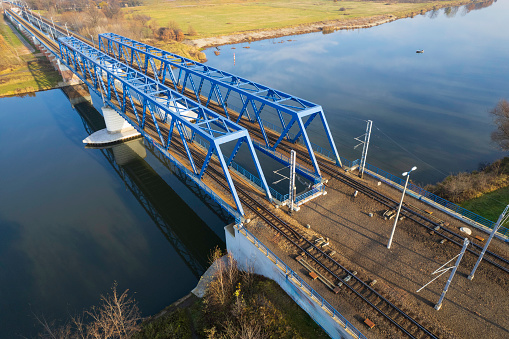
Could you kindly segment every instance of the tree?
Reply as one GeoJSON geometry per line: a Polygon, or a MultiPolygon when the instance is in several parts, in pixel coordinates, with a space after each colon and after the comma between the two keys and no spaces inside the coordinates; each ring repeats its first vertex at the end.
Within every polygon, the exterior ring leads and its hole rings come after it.
{"type": "Polygon", "coordinates": [[[179,42],[183,41],[185,37],[184,32],[181,30],[179,29],[175,31],[176,39],[179,42]]]}
{"type": "Polygon", "coordinates": [[[188,31],[187,32],[189,36],[193,36],[197,35],[197,33],[193,26],[189,25],[188,27],[188,31]]]}
{"type": "Polygon", "coordinates": [[[120,13],[120,7],[121,9],[120,2],[117,0],[111,0],[106,4],[106,6],[101,8],[103,8],[103,11],[106,17],[111,19],[119,15],[120,13]]]}
{"type": "Polygon", "coordinates": [[[43,333],[39,333],[39,338],[46,339],[61,339],[65,338],[72,339],[129,339],[136,333],[140,331],[140,325],[141,319],[139,309],[135,300],[128,296],[128,289],[120,294],[117,291],[117,285],[115,282],[112,288],[112,293],[101,297],[100,305],[75,316],[71,316],[70,320],[63,326],[55,327],[53,323],[49,323],[42,317],[35,316],[43,329],[43,333]]]}
{"type": "Polygon", "coordinates": [[[501,99],[498,103],[490,112],[492,116],[497,127],[497,129],[492,133],[491,138],[494,142],[498,144],[501,149],[507,151],[509,150],[509,103],[506,99],[501,99]]]}

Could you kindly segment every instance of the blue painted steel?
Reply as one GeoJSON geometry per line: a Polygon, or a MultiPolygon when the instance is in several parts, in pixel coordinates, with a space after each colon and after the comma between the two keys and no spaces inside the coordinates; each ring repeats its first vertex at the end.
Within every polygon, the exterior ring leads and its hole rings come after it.
{"type": "MultiPolygon", "coordinates": [[[[208,142],[208,149],[216,154],[223,171],[239,213],[243,215],[243,210],[221,150],[221,145],[228,142],[241,140],[247,143],[249,148],[252,148],[249,135],[245,129],[189,99],[135,70],[80,41],[74,38],[68,37],[58,39],[60,50],[60,56],[64,63],[69,67],[90,87],[101,95],[104,93],[105,101],[140,132],[148,140],[163,152],[167,154],[166,150],[171,139],[168,133],[175,125],[178,131],[172,138],[179,137],[186,151],[194,175],[198,178],[202,175],[210,161],[204,162],[200,171],[197,170],[188,146],[189,137],[186,129],[188,129],[208,142]]],[[[269,200],[271,200],[271,194],[253,148],[251,154],[269,200]]]]}
{"type": "Polygon", "coordinates": [[[285,93],[220,70],[154,47],[111,33],[99,34],[99,48],[110,55],[127,62],[146,73],[148,72],[148,66],[140,60],[151,60],[160,65],[161,72],[154,71],[153,76],[161,81],[170,80],[175,88],[179,87],[183,77],[181,92],[186,88],[186,79],[195,79],[201,81],[198,90],[194,84],[188,88],[194,95],[193,99],[200,103],[202,95],[207,97],[205,106],[209,105],[214,95],[218,104],[225,116],[229,116],[228,108],[233,107],[228,100],[232,100],[231,92],[237,94],[237,100],[242,102],[242,107],[239,111],[238,123],[246,113],[248,121],[258,121],[263,138],[267,148],[276,149],[284,137],[290,140],[288,132],[293,126],[297,127],[308,151],[309,159],[313,164],[314,174],[320,178],[320,170],[318,166],[302,118],[311,115],[320,115],[326,135],[337,163],[341,166],[341,162],[321,106],[285,93]],[[261,115],[265,112],[277,115],[285,132],[277,141],[271,145],[267,137],[264,126],[261,122],[261,115]],[[290,123],[285,125],[285,116],[290,118],[290,123]],[[209,89],[208,94],[203,92],[204,85],[209,89]],[[178,79],[174,74],[174,70],[178,70],[178,79]]]}
{"type": "Polygon", "coordinates": [[[315,187],[308,191],[304,192],[296,197],[295,199],[295,203],[300,206],[299,202],[300,202],[306,198],[311,196],[317,193],[324,192],[325,190],[325,186],[323,185],[318,186],[320,187],[315,187]]]}

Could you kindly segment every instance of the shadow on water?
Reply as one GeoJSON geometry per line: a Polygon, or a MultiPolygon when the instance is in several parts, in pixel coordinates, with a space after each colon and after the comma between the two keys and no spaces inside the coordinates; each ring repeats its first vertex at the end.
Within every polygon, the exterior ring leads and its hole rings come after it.
{"type": "MultiPolygon", "coordinates": [[[[224,243],[212,229],[203,221],[150,165],[142,159],[146,156],[147,149],[156,157],[159,152],[144,145],[142,139],[138,139],[99,150],[110,164],[129,190],[148,214],[165,237],[192,272],[195,277],[199,278],[208,265],[208,260],[211,249],[217,246],[224,247],[224,243]]],[[[105,127],[105,123],[101,114],[86,100],[80,100],[73,87],[61,88],[74,105],[75,110],[79,113],[86,131],[90,134],[105,127]]],[[[173,168],[169,169],[189,188],[194,192],[202,191],[193,187],[185,174],[175,172],[173,168]]],[[[229,222],[227,214],[219,212],[214,206],[209,206],[225,223],[229,222]]],[[[198,197],[203,201],[206,194],[202,192],[198,197]]]]}

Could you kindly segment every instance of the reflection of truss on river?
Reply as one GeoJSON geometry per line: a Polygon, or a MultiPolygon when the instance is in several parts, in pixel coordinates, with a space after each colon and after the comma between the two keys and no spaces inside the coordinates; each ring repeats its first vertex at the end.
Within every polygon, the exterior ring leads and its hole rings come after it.
{"type": "Polygon", "coordinates": [[[148,143],[144,143],[145,148],[153,155],[179,179],[187,188],[193,192],[196,197],[197,197],[216,214],[219,218],[227,223],[233,221],[232,216],[223,209],[220,205],[201,189],[198,185],[176,166],[167,158],[162,155],[153,145],[148,143]]]}
{"type": "MultiPolygon", "coordinates": [[[[203,273],[208,262],[208,253],[200,255],[199,251],[194,250],[185,244],[181,238],[173,229],[183,225],[171,225],[167,219],[161,214],[156,205],[150,200],[149,185],[143,185],[136,182],[141,182],[141,179],[137,178],[135,166],[123,165],[119,165],[115,159],[114,153],[112,149],[101,149],[101,152],[137,200],[145,210],[179,255],[197,278],[203,273]]],[[[99,114],[95,117],[87,111],[88,109],[81,104],[76,104],[76,109],[79,113],[86,131],[90,134],[96,130],[104,127],[104,122],[99,114]]],[[[163,179],[154,172],[153,178],[152,182],[157,181],[152,187],[157,187],[159,191],[165,188],[174,192],[163,179]]],[[[206,237],[210,241],[217,240],[216,243],[222,242],[211,230],[207,228],[210,234],[206,237]]],[[[196,189],[192,189],[189,180],[182,182],[195,193],[196,189]]],[[[173,170],[179,179],[188,177],[184,174],[178,175],[178,171],[173,170]]],[[[221,218],[230,215],[217,213],[221,218]]],[[[219,207],[212,210],[215,212],[223,210],[219,207]]],[[[158,153],[153,150],[150,151],[155,155],[158,153]]],[[[207,195],[201,194],[200,198],[207,195]]],[[[142,173],[146,176],[147,172],[142,173]]],[[[145,162],[140,159],[139,162],[145,162]]],[[[86,103],[83,105],[90,105],[86,103]]]]}

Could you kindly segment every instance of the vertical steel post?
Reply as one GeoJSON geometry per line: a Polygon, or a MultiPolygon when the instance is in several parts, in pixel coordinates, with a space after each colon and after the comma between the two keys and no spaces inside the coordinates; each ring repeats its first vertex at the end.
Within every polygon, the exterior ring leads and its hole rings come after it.
{"type": "Polygon", "coordinates": [[[457,269],[460,263],[468,245],[470,243],[467,237],[466,239],[465,237],[462,249],[453,269],[448,280],[444,289],[438,302],[435,306],[435,310],[440,310],[441,306],[442,306],[442,302],[448,289],[457,269]]]}
{"type": "Polygon", "coordinates": [[[56,29],[53,18],[51,16],[51,20],[53,25],[55,40],[57,38],[57,34],[56,29]]]}
{"type": "Polygon", "coordinates": [[[296,156],[296,152],[293,150],[291,150],[290,170],[289,185],[290,214],[293,213],[295,197],[295,176],[296,156]]]}
{"type": "Polygon", "coordinates": [[[495,234],[503,223],[507,220],[507,214],[509,207],[509,205],[507,205],[503,212],[499,217],[497,223],[495,224],[491,233],[488,240],[485,245],[472,271],[468,277],[469,280],[472,280],[474,276],[476,270],[478,266],[482,260],[485,253],[491,241],[495,234]]]}
{"type": "Polygon", "coordinates": [[[415,166],[408,172],[403,173],[403,176],[407,176],[407,177],[402,195],[398,208],[394,223],[389,241],[387,247],[389,249],[390,249],[395,231],[400,212],[402,205],[404,197],[407,187],[409,179],[409,176],[411,172],[417,169],[415,166]]]}
{"type": "Polygon", "coordinates": [[[372,121],[368,119],[366,130],[361,159],[360,177],[363,178],[365,167],[367,155],[369,144],[372,126],[372,121]]]}

